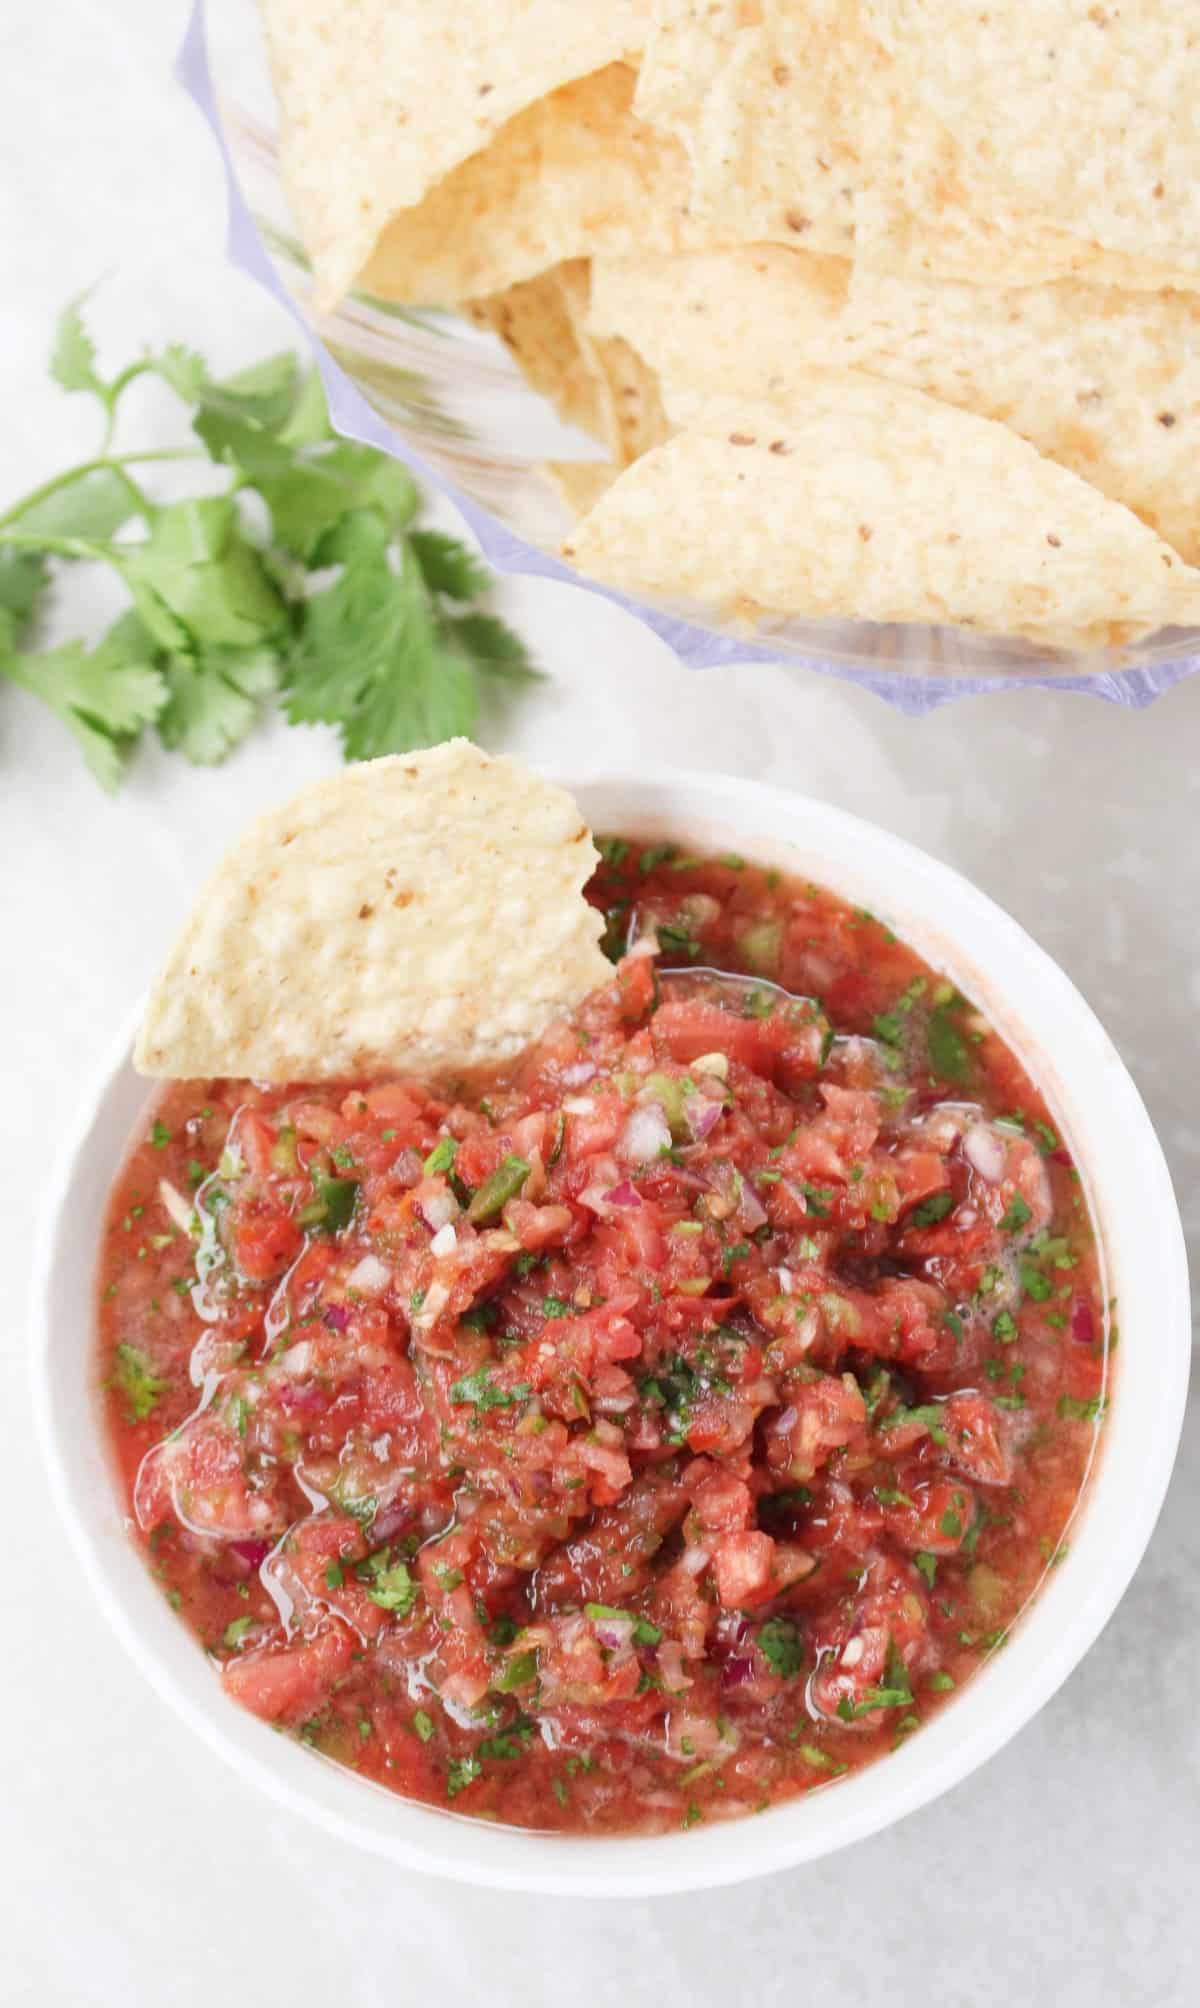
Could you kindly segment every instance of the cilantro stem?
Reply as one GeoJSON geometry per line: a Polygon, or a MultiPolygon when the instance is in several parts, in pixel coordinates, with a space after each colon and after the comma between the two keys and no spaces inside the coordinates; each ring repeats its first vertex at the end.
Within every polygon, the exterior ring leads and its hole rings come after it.
{"type": "Polygon", "coordinates": [[[41,533],[24,532],[7,529],[0,525],[0,546],[29,550],[67,558],[87,560],[110,560],[113,548],[108,544],[87,539],[66,537],[51,537],[41,533]]]}
{"type": "Polygon", "coordinates": [[[35,506],[77,481],[98,471],[110,470],[121,475],[126,467],[155,462],[202,459],[207,457],[201,449],[177,448],[164,448],[114,456],[106,454],[75,466],[37,487],[6,511],[0,512],[0,529],[18,520],[35,506]]]}

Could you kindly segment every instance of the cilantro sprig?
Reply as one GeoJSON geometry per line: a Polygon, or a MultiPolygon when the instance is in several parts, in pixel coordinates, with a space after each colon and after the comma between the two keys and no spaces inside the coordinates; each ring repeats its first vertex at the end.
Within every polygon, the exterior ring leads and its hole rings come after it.
{"type": "Polygon", "coordinates": [[[421,493],[405,468],[376,449],[334,436],[319,378],[287,351],[219,380],[199,355],[177,344],[147,353],[106,378],[77,299],[59,318],[50,368],[61,389],[93,398],[103,415],[99,451],[0,512],[0,675],[35,695],[62,719],[100,785],[114,790],[141,735],[152,727],[165,747],[200,765],[218,763],[240,743],[273,699],[292,724],[332,724],[352,761],[437,743],[476,727],[481,685],[513,686],[536,676],[519,636],[481,606],[490,577],[474,553],[453,537],[418,527],[421,493]],[[54,566],[101,564],[121,582],[130,605],[99,640],[38,649],[36,632],[50,602],[54,566]],[[114,451],[116,422],[130,385],[147,376],[167,385],[191,411],[192,444],[140,452],[114,451]],[[157,501],[142,481],[154,463],[196,461],[204,493],[183,500],[157,501]],[[214,468],[226,482],[224,492],[212,493],[214,468]]]}

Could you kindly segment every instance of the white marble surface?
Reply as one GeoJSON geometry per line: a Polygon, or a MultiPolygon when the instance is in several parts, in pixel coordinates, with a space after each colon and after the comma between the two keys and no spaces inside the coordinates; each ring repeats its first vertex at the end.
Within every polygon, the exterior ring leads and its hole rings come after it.
{"type": "MultiPolygon", "coordinates": [[[[288,1822],[207,1758],[132,1673],[69,1565],[31,1441],[21,1370],[27,1249],[56,1139],[91,1065],[154,963],[182,900],[230,831],[254,806],[333,764],[321,735],[265,729],[221,772],[195,772],[149,755],[116,803],[98,795],[58,728],[13,690],[0,687],[0,901],[6,980],[0,988],[6,1146],[0,1154],[0,1317],[11,1368],[0,1420],[0,1521],[8,1531],[0,1657],[0,1999],[14,2007],[341,1999],[374,2008],[450,1988],[458,1999],[537,2007],[583,1989],[598,2008],[654,2001],[857,2004],[1172,2008],[1197,1997],[1195,1908],[1200,1772],[1195,1673],[1200,1653],[1200,1411],[1196,1404],[1163,1521],[1131,1593],[1080,1671],[1031,1728],[980,1775],[902,1827],[819,1866],[722,1895],[599,1908],[481,1896],[397,1874],[288,1822]]],[[[1200,1244],[1200,947],[1197,938],[1200,682],[1139,717],[1041,692],[990,698],[909,723],[870,698],[798,673],[763,668],[688,677],[626,618],[567,588],[514,582],[499,592],[553,677],[494,737],[515,750],[652,767],[656,758],[765,776],[819,793],[898,829],[967,871],[1014,912],[1068,968],[1116,1035],[1167,1145],[1195,1252],[1200,1244]]],[[[49,0],[0,10],[0,360],[3,376],[3,488],[14,494],[84,450],[84,413],[49,387],[43,366],[53,315],[65,295],[99,281],[93,319],[118,361],[149,338],[182,337],[230,367],[287,338],[276,310],[222,266],[221,190],[209,141],[168,80],[183,0],[49,0]]],[[[100,619],[99,594],[81,583],[65,611],[64,633],[100,619]]],[[[167,427],[169,407],[149,394],[141,412],[151,433],[167,427]]]]}

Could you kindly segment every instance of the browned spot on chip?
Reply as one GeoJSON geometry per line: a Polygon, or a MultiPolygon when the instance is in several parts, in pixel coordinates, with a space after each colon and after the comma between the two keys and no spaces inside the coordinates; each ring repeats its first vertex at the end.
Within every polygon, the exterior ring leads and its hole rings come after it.
{"type": "Polygon", "coordinates": [[[415,896],[412,891],[401,891],[395,895],[392,903],[395,908],[403,910],[413,902],[415,896]]]}
{"type": "Polygon", "coordinates": [[[785,214],[785,222],[788,229],[797,234],[802,234],[811,227],[811,219],[801,212],[796,210],[788,210],[785,214]]]}
{"type": "Polygon", "coordinates": [[[872,527],[864,523],[858,524],[858,534],[860,539],[865,543],[871,541],[873,533],[872,527]]]}
{"type": "Polygon", "coordinates": [[[365,902],[359,907],[358,918],[365,920],[371,918],[375,908],[369,903],[365,902]]]}
{"type": "Polygon", "coordinates": [[[774,454],[781,455],[785,455],[792,451],[784,440],[780,439],[772,442],[769,447],[769,451],[774,454]]]}
{"type": "Polygon", "coordinates": [[[1061,548],[1062,539],[1053,533],[1047,533],[1046,541],[1051,546],[1055,548],[1061,548]]]}
{"type": "Polygon", "coordinates": [[[751,446],[756,443],[754,435],[737,432],[729,434],[729,443],[735,446],[751,446]]]}
{"type": "Polygon", "coordinates": [[[772,72],[774,80],[780,86],[786,85],[790,80],[791,72],[787,65],[781,63],[775,65],[772,72]]]}
{"type": "Polygon", "coordinates": [[[1158,423],[1168,430],[1176,424],[1176,418],[1175,414],[1168,411],[1158,413],[1158,423]]]}

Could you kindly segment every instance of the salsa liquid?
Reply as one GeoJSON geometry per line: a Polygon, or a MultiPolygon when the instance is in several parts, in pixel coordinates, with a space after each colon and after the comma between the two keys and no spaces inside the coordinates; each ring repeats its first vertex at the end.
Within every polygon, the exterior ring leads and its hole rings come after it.
{"type": "Polygon", "coordinates": [[[227,1080],[169,1086],[114,1186],[100,1263],[98,1376],[130,1525],[156,1577],[234,1699],[331,1757],[412,1798],[529,1828],[653,1832],[759,1810],[872,1762],[913,1734],[995,1651],[1064,1548],[1103,1418],[1110,1343],[1097,1249],[1080,1178],[1022,1066],[974,1007],[868,913],[746,861],[610,839],[589,895],[604,912],[614,980],[504,1072],[448,1090],[409,1080],[266,1089],[227,1080]]]}

